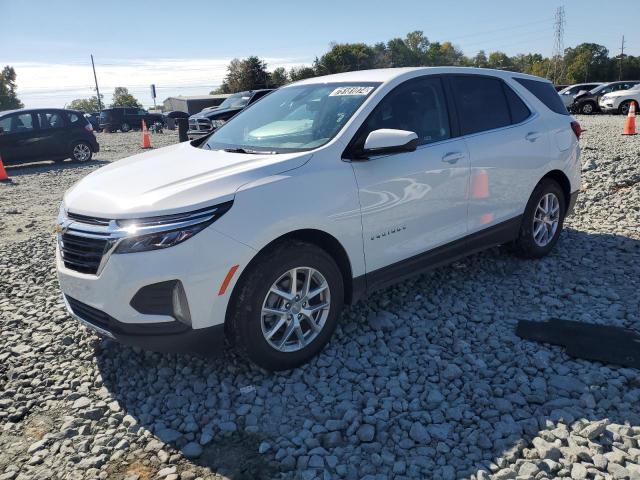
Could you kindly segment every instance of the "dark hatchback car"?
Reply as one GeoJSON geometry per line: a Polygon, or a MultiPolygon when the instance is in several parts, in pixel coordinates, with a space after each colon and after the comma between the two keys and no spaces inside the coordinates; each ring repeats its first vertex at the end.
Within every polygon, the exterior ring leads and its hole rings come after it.
{"type": "Polygon", "coordinates": [[[49,159],[60,160],[67,158],[80,162],[91,160],[93,153],[99,152],[99,146],[92,127],[82,112],[73,110],[55,109],[21,109],[10,111],[0,112],[0,151],[3,161],[10,162],[28,161],[49,159]]]}
{"type": "Polygon", "coordinates": [[[261,89],[236,93],[227,98],[216,109],[206,109],[199,113],[189,117],[189,129],[187,133],[189,140],[193,140],[203,137],[222,125],[227,121],[245,108],[274,90],[272,89],[261,89]]]}
{"type": "Polygon", "coordinates": [[[162,115],[151,113],[141,108],[125,107],[115,107],[113,108],[105,109],[100,112],[100,117],[99,126],[101,130],[106,130],[110,132],[118,130],[123,132],[127,132],[133,129],[141,129],[143,119],[148,127],[155,122],[165,123],[162,115]]]}
{"type": "Polygon", "coordinates": [[[593,113],[600,112],[599,103],[600,98],[606,94],[609,93],[622,90],[627,90],[640,82],[636,81],[617,81],[600,85],[590,91],[580,94],[575,97],[574,101],[570,107],[572,113],[592,114],[593,113]]]}

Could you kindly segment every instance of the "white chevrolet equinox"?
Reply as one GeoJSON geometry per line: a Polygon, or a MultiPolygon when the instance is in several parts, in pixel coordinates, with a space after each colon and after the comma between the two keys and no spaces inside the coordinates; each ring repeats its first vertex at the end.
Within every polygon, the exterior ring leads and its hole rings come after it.
{"type": "Polygon", "coordinates": [[[159,351],[216,352],[225,338],[249,359],[268,370],[290,369],[310,360],[329,341],[344,305],[402,278],[495,245],[510,244],[517,253],[530,259],[547,255],[559,239],[565,216],[571,211],[580,186],[579,125],[570,116],[549,81],[513,72],[470,68],[438,67],[359,71],[309,79],[286,86],[264,97],[206,138],[139,154],[90,173],[66,193],[59,212],[57,262],[59,280],[69,311],[86,326],[117,341],[159,351]]]}

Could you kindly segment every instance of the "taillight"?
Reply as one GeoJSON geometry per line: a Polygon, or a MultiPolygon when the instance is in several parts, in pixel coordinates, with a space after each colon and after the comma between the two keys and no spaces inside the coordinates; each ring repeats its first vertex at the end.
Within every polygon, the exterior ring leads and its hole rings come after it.
{"type": "Polygon", "coordinates": [[[581,134],[583,130],[582,129],[580,125],[577,121],[572,121],[571,123],[571,127],[577,139],[580,139],[581,134]]]}

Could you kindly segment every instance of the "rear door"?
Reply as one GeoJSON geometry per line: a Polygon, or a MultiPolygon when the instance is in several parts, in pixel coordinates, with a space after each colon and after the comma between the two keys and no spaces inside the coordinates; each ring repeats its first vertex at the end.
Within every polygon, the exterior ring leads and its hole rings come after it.
{"type": "Polygon", "coordinates": [[[468,230],[470,234],[516,217],[522,214],[534,186],[540,177],[539,173],[549,161],[549,140],[543,120],[529,108],[521,98],[502,80],[496,77],[476,75],[451,75],[450,82],[455,100],[462,135],[469,151],[470,163],[468,230]]]}
{"type": "Polygon", "coordinates": [[[0,126],[4,130],[0,137],[0,156],[6,161],[17,161],[30,160],[36,158],[38,153],[38,145],[36,129],[37,124],[37,120],[32,113],[25,112],[12,114],[5,117],[0,120],[0,126]]]}
{"type": "Polygon", "coordinates": [[[37,113],[39,126],[40,150],[42,157],[52,158],[67,154],[68,153],[67,136],[68,123],[65,118],[62,112],[52,110],[50,111],[41,111],[37,113]]]}

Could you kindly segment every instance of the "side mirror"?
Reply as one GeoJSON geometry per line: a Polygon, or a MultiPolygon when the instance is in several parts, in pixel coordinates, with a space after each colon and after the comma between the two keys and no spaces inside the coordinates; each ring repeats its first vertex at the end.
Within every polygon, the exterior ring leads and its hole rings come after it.
{"type": "Polygon", "coordinates": [[[371,132],[367,137],[364,144],[364,155],[377,155],[415,151],[418,143],[418,137],[415,132],[395,129],[379,129],[371,132]]]}

